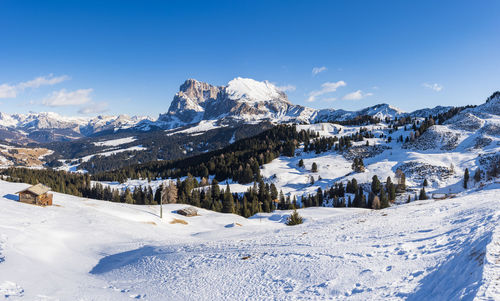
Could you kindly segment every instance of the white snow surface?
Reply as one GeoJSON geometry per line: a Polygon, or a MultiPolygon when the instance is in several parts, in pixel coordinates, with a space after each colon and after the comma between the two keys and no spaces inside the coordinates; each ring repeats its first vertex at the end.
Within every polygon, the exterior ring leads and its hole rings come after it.
{"type": "MultiPolygon", "coordinates": [[[[105,150],[101,152],[94,154],[85,156],[81,158],[81,162],[86,162],[95,156],[103,156],[105,157],[128,151],[144,151],[148,149],[142,145],[138,145],[122,149],[113,149],[105,150]]],[[[79,170],[78,167],[80,164],[77,159],[71,160],[71,163],[66,163],[66,160],[62,159],[60,161],[63,165],[55,169],[64,171],[75,172],[79,172],[86,173],[86,170],[79,170]]],[[[107,142],[114,141],[112,140],[106,141],[107,142]]],[[[119,144],[124,144],[123,142],[119,144]]],[[[115,140],[121,140],[117,139],[115,140]]],[[[129,142],[124,142],[127,143],[129,142]]]]}
{"type": "Polygon", "coordinates": [[[164,220],[159,220],[159,206],[139,206],[92,200],[54,193],[54,206],[44,208],[17,202],[14,194],[29,185],[0,181],[0,299],[13,300],[128,300],[132,298],[147,300],[291,300],[304,299],[325,300],[496,300],[500,299],[499,260],[500,185],[496,184],[443,201],[420,201],[376,211],[363,209],[315,208],[299,209],[305,224],[289,227],[283,223],[290,212],[284,211],[257,215],[249,219],[230,214],[223,214],[199,209],[200,216],[186,218],[173,212],[187,205],[173,204],[164,206],[164,220]],[[187,225],[169,223],[175,218],[187,221],[187,225]]]}
{"type": "Polygon", "coordinates": [[[114,139],[111,140],[95,142],[93,144],[97,146],[118,146],[124,144],[130,143],[137,140],[137,138],[135,137],[128,137],[124,138],[114,139]]]}
{"type": "Polygon", "coordinates": [[[218,120],[202,120],[197,124],[193,126],[185,128],[186,129],[178,129],[166,130],[167,134],[167,136],[170,136],[176,134],[189,134],[193,135],[202,134],[208,131],[219,128],[226,127],[226,125],[219,125],[217,124],[218,120]]]}
{"type": "Polygon", "coordinates": [[[237,100],[242,100],[248,102],[258,102],[267,101],[281,97],[283,93],[273,84],[267,81],[257,81],[249,78],[245,78],[237,77],[229,82],[226,91],[228,94],[230,99],[237,100]]]}

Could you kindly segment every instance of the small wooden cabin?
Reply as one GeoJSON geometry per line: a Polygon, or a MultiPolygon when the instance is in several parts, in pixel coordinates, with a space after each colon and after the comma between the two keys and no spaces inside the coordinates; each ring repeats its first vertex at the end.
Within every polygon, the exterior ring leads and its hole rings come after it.
{"type": "Polygon", "coordinates": [[[33,204],[41,206],[48,206],[52,205],[52,199],[53,195],[48,193],[50,190],[50,188],[42,184],[37,184],[24,190],[18,192],[19,196],[19,201],[24,203],[33,204]]]}

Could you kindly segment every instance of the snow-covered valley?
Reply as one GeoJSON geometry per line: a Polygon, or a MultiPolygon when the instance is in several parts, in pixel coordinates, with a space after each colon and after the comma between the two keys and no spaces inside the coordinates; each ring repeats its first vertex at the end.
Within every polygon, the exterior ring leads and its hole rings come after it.
{"type": "Polygon", "coordinates": [[[385,300],[494,300],[500,298],[499,261],[500,184],[493,184],[461,194],[452,199],[419,201],[382,210],[323,208],[299,209],[305,223],[297,226],[285,226],[284,221],[289,212],[262,213],[248,219],[232,214],[223,214],[199,209],[199,217],[183,217],[174,212],[186,206],[178,204],[164,205],[164,219],[159,218],[159,207],[121,204],[86,199],[55,193],[53,207],[40,207],[17,202],[15,193],[28,185],[0,182],[0,230],[0,297],[10,300],[127,300],[134,297],[149,300],[276,300],[314,299],[385,300]],[[172,223],[174,219],[183,220],[188,224],[172,223]]]}

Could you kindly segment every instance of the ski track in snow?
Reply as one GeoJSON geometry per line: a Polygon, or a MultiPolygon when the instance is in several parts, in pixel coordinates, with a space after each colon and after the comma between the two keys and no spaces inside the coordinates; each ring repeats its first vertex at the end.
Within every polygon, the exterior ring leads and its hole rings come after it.
{"type": "Polygon", "coordinates": [[[0,253],[5,259],[0,265],[0,299],[17,300],[126,300],[131,298],[149,300],[292,300],[300,299],[369,300],[473,300],[494,300],[499,298],[498,262],[500,243],[498,231],[500,185],[494,184],[488,189],[441,201],[419,201],[378,211],[350,208],[310,208],[298,210],[305,219],[304,224],[291,227],[282,224],[289,212],[280,210],[269,214],[262,213],[248,219],[233,215],[216,213],[200,209],[201,216],[188,219],[171,212],[186,205],[165,205],[165,220],[158,219],[158,206],[137,206],[84,199],[55,193],[54,206],[44,208],[15,202],[9,195],[27,186],[23,184],[0,182],[2,209],[0,213],[0,253]],[[188,221],[188,225],[169,224],[173,217],[188,221]]]}

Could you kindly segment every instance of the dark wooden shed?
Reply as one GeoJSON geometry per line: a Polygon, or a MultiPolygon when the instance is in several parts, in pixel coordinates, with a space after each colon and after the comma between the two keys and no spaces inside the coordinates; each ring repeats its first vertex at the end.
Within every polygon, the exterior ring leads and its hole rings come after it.
{"type": "Polygon", "coordinates": [[[50,190],[50,188],[42,184],[37,184],[24,190],[18,192],[19,196],[19,201],[24,203],[33,204],[41,206],[48,206],[52,205],[52,199],[53,195],[48,193],[50,190]]]}

